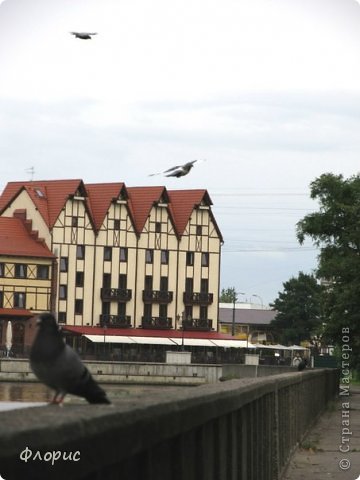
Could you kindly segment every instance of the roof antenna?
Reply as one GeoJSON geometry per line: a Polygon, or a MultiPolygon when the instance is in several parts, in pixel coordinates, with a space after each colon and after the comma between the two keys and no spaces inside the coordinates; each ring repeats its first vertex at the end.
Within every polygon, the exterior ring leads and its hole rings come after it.
{"type": "Polygon", "coordinates": [[[30,173],[30,181],[32,182],[34,178],[35,170],[34,166],[32,166],[28,168],[25,170],[29,175],[30,173]]]}

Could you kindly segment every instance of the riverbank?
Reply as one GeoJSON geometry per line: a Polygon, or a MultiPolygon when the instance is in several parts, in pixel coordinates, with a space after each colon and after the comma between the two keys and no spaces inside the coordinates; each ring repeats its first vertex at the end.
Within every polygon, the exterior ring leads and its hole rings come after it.
{"type": "MultiPolygon", "coordinates": [[[[293,367],[279,366],[264,366],[237,364],[228,365],[200,364],[138,363],[99,361],[83,361],[98,383],[116,384],[147,384],[196,386],[208,383],[216,383],[223,380],[241,378],[255,378],[295,371],[293,367]]],[[[37,380],[31,370],[28,359],[5,359],[0,359],[0,381],[13,382],[36,382],[37,380]]]]}

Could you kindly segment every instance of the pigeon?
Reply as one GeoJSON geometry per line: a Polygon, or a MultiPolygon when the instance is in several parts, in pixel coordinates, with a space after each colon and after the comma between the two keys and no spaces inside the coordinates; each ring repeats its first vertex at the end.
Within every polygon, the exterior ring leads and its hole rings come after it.
{"type": "Polygon", "coordinates": [[[71,34],[75,36],[75,38],[80,38],[78,39],[86,40],[91,39],[91,36],[96,35],[98,34],[96,32],[92,33],[84,32],[70,32],[71,34]]]}
{"type": "Polygon", "coordinates": [[[79,396],[85,398],[89,403],[96,404],[111,404],[105,392],[95,381],[88,370],[85,366],[76,352],[68,345],[64,341],[59,327],[53,314],[49,313],[43,313],[38,316],[37,323],[38,331],[30,351],[30,364],[34,373],[42,383],[55,390],[55,394],[51,403],[56,404],[61,404],[64,398],[67,393],[79,396]]]}
{"type": "Polygon", "coordinates": [[[307,363],[306,359],[302,359],[299,363],[297,368],[299,372],[300,371],[301,371],[305,369],[307,365],[307,363]]]}
{"type": "Polygon", "coordinates": [[[153,176],[158,175],[163,173],[165,174],[167,173],[166,177],[176,177],[178,178],[187,175],[193,167],[195,162],[198,160],[194,160],[180,166],[175,166],[168,169],[163,172],[162,172],[151,174],[148,176],[153,176]]]}

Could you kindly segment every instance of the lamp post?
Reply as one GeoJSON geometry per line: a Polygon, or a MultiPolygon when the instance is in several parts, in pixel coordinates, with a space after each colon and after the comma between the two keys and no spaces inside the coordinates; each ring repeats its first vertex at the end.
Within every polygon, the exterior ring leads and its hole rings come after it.
{"type": "Polygon", "coordinates": [[[235,317],[236,305],[237,295],[244,295],[246,294],[242,292],[238,292],[234,291],[233,300],[232,320],[232,326],[231,335],[234,336],[235,336],[235,317]]]}
{"type": "Polygon", "coordinates": [[[264,306],[264,305],[262,297],[256,294],[252,294],[252,297],[255,297],[260,299],[262,309],[264,306]]]}

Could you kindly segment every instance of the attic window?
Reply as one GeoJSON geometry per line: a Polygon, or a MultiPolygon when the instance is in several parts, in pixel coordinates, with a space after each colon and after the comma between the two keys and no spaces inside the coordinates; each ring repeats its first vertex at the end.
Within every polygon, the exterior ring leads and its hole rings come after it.
{"type": "Polygon", "coordinates": [[[45,195],[39,188],[35,188],[35,192],[38,197],[41,198],[45,198],[45,195]]]}

